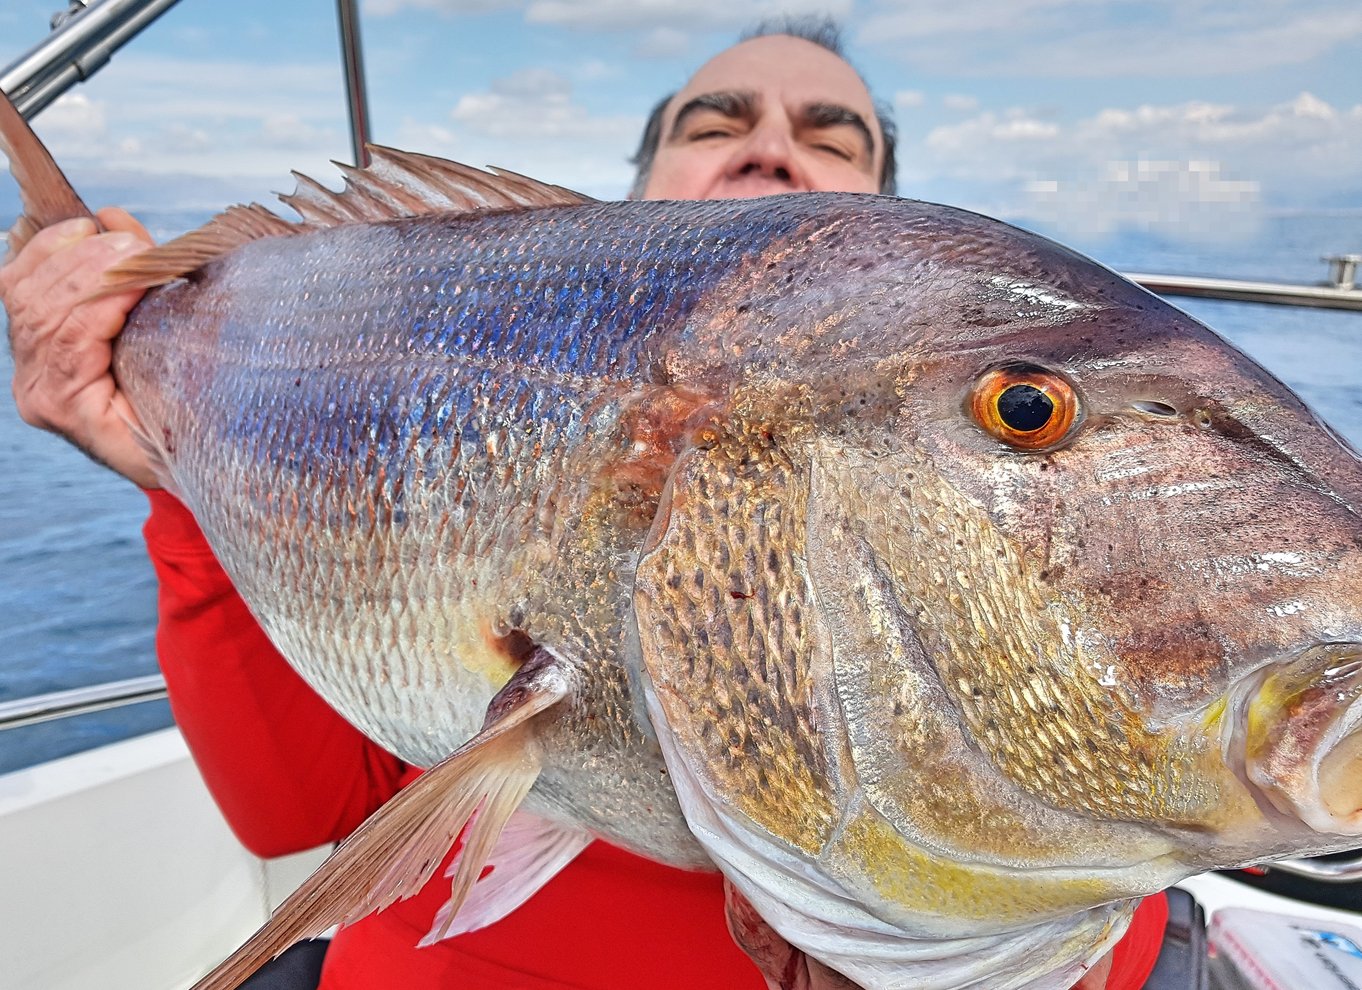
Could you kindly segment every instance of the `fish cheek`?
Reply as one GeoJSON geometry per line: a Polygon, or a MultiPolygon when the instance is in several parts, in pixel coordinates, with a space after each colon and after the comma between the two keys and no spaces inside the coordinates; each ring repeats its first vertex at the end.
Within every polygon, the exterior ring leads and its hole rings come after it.
{"type": "MultiPolygon", "coordinates": [[[[673,778],[698,777],[705,801],[742,816],[789,847],[814,857],[836,824],[837,812],[835,734],[820,735],[820,727],[833,707],[821,694],[828,679],[819,677],[821,631],[811,602],[803,559],[808,477],[793,454],[761,427],[740,425],[709,434],[705,446],[685,451],[675,467],[656,524],[639,563],[635,585],[635,606],[644,668],[652,690],[650,705],[661,736],[676,740],[667,757],[685,762],[685,774],[673,767],[673,778]]],[[[683,792],[681,805],[692,815],[683,792]]]]}
{"type": "Polygon", "coordinates": [[[894,470],[873,466],[866,455],[829,451],[827,479],[841,487],[843,503],[865,506],[860,535],[884,570],[920,641],[943,698],[957,714],[960,728],[971,747],[988,758],[1010,785],[1054,809],[1111,822],[1146,823],[1200,821],[1214,814],[1216,791],[1203,778],[1199,748],[1189,749],[1178,732],[1152,722],[1137,685],[1111,673],[1122,667],[1101,614],[1090,613],[1086,599],[1041,577],[1048,558],[1043,548],[1020,540],[978,498],[980,475],[956,459],[923,449],[904,449],[894,470]]]}
{"type": "MultiPolygon", "coordinates": [[[[892,851],[881,841],[878,854],[897,861],[899,878],[867,861],[861,870],[890,902],[977,919],[1005,920],[1015,903],[1037,913],[1070,908],[1095,894],[1094,889],[1067,888],[1040,875],[1045,866],[1068,867],[1080,862],[1108,867],[1147,862],[1169,851],[1166,841],[1133,822],[1098,820],[1071,792],[1097,779],[1101,757],[1073,727],[1056,679],[1017,679],[981,647],[961,665],[941,644],[963,638],[949,627],[963,615],[973,628],[1009,624],[988,602],[968,602],[960,584],[938,596],[925,589],[947,585],[941,564],[967,569],[953,538],[941,542],[946,516],[916,504],[904,481],[922,482],[929,470],[826,445],[815,453],[809,512],[808,569],[826,632],[852,761],[843,780],[856,787],[882,822],[870,831],[884,838],[886,822],[899,834],[892,851]],[[1003,880],[990,866],[1036,871],[1003,880]],[[1045,707],[1042,713],[1026,714],[1027,705],[1045,707]],[[1008,708],[1019,699],[1024,711],[1008,708]]],[[[867,850],[847,849],[852,860],[867,850]]]]}

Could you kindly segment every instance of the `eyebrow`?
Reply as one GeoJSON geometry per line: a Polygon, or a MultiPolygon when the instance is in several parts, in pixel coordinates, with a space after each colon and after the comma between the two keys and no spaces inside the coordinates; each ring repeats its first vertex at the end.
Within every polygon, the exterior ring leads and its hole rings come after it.
{"type": "MultiPolygon", "coordinates": [[[[686,121],[690,116],[703,111],[713,111],[732,119],[756,118],[759,99],[756,93],[749,91],[718,91],[700,95],[690,100],[678,110],[667,139],[673,140],[679,137],[686,121]]],[[[875,147],[874,134],[863,116],[848,107],[838,104],[817,102],[808,104],[801,108],[798,123],[803,126],[815,128],[850,126],[859,133],[868,155],[873,158],[875,147]]]]}
{"type": "Polygon", "coordinates": [[[668,137],[670,141],[680,136],[685,121],[694,114],[705,111],[713,111],[734,119],[756,117],[757,95],[750,91],[719,91],[711,93],[702,94],[690,100],[678,110],[668,137]]]}
{"type": "Polygon", "coordinates": [[[873,133],[864,117],[847,107],[838,104],[820,103],[811,103],[802,108],[802,121],[807,127],[822,128],[840,126],[850,126],[859,133],[864,143],[867,154],[873,158],[875,143],[873,133]]]}

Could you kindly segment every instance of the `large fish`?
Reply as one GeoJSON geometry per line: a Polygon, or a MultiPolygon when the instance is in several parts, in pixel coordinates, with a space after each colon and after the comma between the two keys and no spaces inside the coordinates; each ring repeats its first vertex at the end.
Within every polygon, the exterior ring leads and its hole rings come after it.
{"type": "MultiPolygon", "coordinates": [[[[289,661],[346,717],[406,760],[435,767],[387,806],[207,986],[224,987],[292,940],[416,890],[471,816],[452,903],[473,898],[475,921],[440,919],[456,929],[495,918],[594,835],[671,864],[722,869],[740,906],[835,973],[870,988],[1067,988],[1121,935],[1135,899],[1204,869],[1350,847],[1362,830],[1362,463],[1285,386],[1205,327],[1095,263],[1038,237],[960,210],[885,197],[812,194],[733,202],[597,202],[529,180],[380,149],[340,194],[305,181],[292,198],[300,223],[244,207],[128,264],[118,284],[153,286],[118,341],[114,368],[169,485],[193,511],[238,589],[289,661]],[[489,855],[525,853],[535,863],[500,888],[473,882],[489,855]]],[[[31,232],[82,208],[13,113],[4,124],[31,232]]]]}

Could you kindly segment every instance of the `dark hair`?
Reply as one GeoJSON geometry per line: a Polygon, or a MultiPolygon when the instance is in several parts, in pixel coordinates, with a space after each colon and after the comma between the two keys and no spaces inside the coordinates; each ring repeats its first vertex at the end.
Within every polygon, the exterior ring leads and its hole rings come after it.
{"type": "MultiPolygon", "coordinates": [[[[761,36],[788,35],[813,43],[851,64],[844,54],[840,26],[830,17],[809,16],[805,17],[786,17],[763,21],[741,35],[738,44],[761,36]]],[[[663,97],[650,111],[637,151],[629,160],[637,168],[630,194],[631,198],[641,196],[646,185],[661,141],[662,122],[667,106],[676,94],[672,93],[663,97]]],[[[896,174],[896,153],[897,129],[890,107],[881,100],[873,100],[876,118],[885,145],[880,179],[880,192],[886,195],[895,195],[897,191],[896,174]]]]}

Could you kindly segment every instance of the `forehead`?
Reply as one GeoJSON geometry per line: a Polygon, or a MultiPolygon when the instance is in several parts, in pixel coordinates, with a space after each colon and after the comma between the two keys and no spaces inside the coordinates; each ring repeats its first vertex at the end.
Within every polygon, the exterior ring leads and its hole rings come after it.
{"type": "Polygon", "coordinates": [[[813,103],[838,104],[859,113],[878,134],[872,99],[863,81],[846,61],[824,48],[806,40],[785,35],[775,35],[748,40],[723,51],[702,66],[670,102],[666,119],[669,125],[678,109],[698,95],[725,91],[749,91],[758,94],[763,100],[794,108],[813,103]]]}

